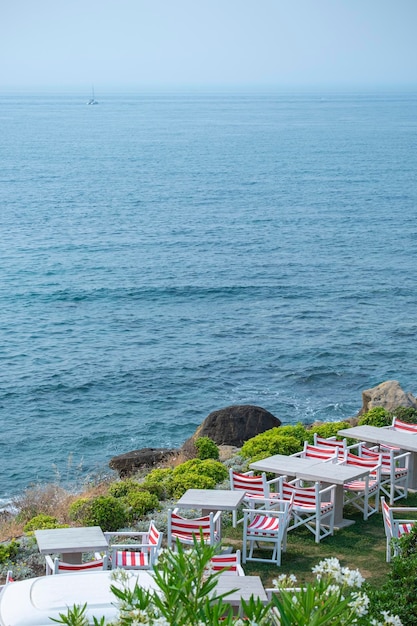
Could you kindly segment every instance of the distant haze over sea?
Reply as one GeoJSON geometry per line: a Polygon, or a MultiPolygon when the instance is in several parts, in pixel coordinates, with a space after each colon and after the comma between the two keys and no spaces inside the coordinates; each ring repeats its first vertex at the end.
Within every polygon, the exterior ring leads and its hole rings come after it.
{"type": "Polygon", "coordinates": [[[0,376],[0,498],[8,498],[34,481],[73,483],[104,469],[112,456],[141,447],[177,447],[185,441],[210,412],[232,404],[262,405],[285,423],[338,420],[355,415],[361,407],[361,391],[389,379],[398,380],[404,390],[417,394],[416,364],[417,94],[410,91],[296,92],[278,94],[272,92],[95,94],[99,106],[86,106],[89,95],[2,95],[0,111],[1,151],[0,376]]]}

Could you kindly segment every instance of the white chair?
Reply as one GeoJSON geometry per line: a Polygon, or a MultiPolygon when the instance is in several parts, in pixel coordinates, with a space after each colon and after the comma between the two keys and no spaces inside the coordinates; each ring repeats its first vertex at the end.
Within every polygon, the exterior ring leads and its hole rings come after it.
{"type": "Polygon", "coordinates": [[[288,532],[303,525],[315,536],[315,542],[318,543],[326,537],[334,534],[335,498],[335,484],[321,489],[320,483],[316,482],[311,486],[301,486],[301,481],[297,479],[287,482],[285,476],[281,477],[279,492],[280,498],[286,501],[292,501],[292,521],[289,522],[288,532]]]}
{"type": "Polygon", "coordinates": [[[347,444],[346,439],[339,440],[335,437],[324,438],[317,435],[317,433],[314,433],[314,445],[321,448],[325,448],[332,451],[336,454],[339,459],[341,459],[345,453],[347,449],[347,444]]]}
{"type": "Polygon", "coordinates": [[[407,497],[408,491],[409,464],[411,453],[407,452],[396,454],[396,450],[392,448],[388,449],[382,447],[379,451],[377,447],[368,448],[365,444],[361,443],[358,447],[358,454],[363,457],[372,459],[376,462],[381,458],[381,473],[380,490],[389,500],[390,505],[393,505],[396,500],[407,497]]]}
{"type": "Polygon", "coordinates": [[[364,520],[367,520],[369,516],[379,511],[379,499],[381,475],[381,460],[369,459],[358,456],[348,451],[342,464],[364,469],[364,474],[356,479],[348,482],[343,485],[344,493],[344,504],[350,504],[363,513],[364,520]]]}
{"type": "Polygon", "coordinates": [[[267,510],[244,509],[243,532],[243,547],[242,558],[244,565],[247,561],[270,562],[275,562],[277,566],[280,566],[282,553],[286,548],[286,541],[288,525],[291,518],[292,510],[292,500],[275,500],[267,510]],[[262,549],[265,544],[272,544],[272,550],[270,558],[254,557],[253,552],[255,547],[262,549]]]}
{"type": "Polygon", "coordinates": [[[179,515],[177,507],[173,510],[169,509],[168,514],[167,542],[169,547],[175,547],[177,538],[182,543],[188,545],[194,545],[195,538],[199,542],[203,537],[204,543],[214,546],[220,543],[221,535],[221,511],[212,512],[208,515],[197,518],[186,518],[179,515]]]}
{"type": "Polygon", "coordinates": [[[95,555],[95,560],[83,563],[79,563],[75,564],[62,561],[57,557],[53,558],[49,555],[45,555],[46,567],[46,575],[52,575],[78,572],[78,573],[95,571],[100,570],[107,570],[108,560],[107,555],[103,556],[97,552],[95,555]]]}
{"type": "Polygon", "coordinates": [[[395,519],[394,514],[414,513],[417,516],[417,507],[390,507],[383,496],[381,498],[381,506],[387,543],[386,544],[386,561],[389,563],[392,557],[398,555],[400,551],[398,543],[398,539],[402,536],[409,533],[417,521],[417,519],[395,519]]]}
{"type": "MultiPolygon", "coordinates": [[[[252,471],[244,473],[235,472],[231,467],[229,473],[231,491],[234,490],[244,491],[245,495],[243,501],[246,506],[250,508],[255,508],[256,503],[274,496],[273,494],[270,494],[270,485],[278,482],[278,479],[267,481],[265,472],[260,475],[255,475],[252,471]]],[[[233,527],[237,527],[237,523],[243,522],[243,517],[238,520],[237,517],[237,511],[233,510],[232,515],[233,523],[233,527]]]]}
{"type": "Polygon", "coordinates": [[[217,554],[212,557],[210,561],[209,568],[212,572],[217,572],[221,571],[224,575],[233,575],[244,576],[245,573],[241,565],[241,554],[240,550],[236,550],[236,552],[232,553],[225,553],[217,554]]]}
{"type": "Polygon", "coordinates": [[[130,542],[116,543],[110,546],[111,554],[111,568],[136,569],[151,569],[154,565],[157,559],[162,543],[163,533],[157,529],[153,520],[152,520],[147,531],[129,532],[108,532],[104,534],[109,541],[113,538],[130,539],[130,542]]]}

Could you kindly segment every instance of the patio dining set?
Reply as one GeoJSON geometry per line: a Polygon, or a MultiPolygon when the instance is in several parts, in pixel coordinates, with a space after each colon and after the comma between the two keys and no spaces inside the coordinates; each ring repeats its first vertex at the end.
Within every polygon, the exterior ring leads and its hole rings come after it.
{"type": "MultiPolygon", "coordinates": [[[[247,561],[267,562],[279,566],[286,547],[287,533],[302,526],[313,534],[317,543],[355,521],[344,517],[344,505],[351,505],[362,513],[364,520],[378,512],[381,505],[387,541],[386,561],[399,551],[392,539],[410,531],[415,521],[404,517],[417,509],[393,506],[397,500],[407,497],[408,489],[417,490],[417,425],[406,424],[395,419],[390,427],[359,426],[340,430],[337,437],[323,438],[315,434],[313,444],[306,442],[302,451],[291,455],[276,455],[251,463],[247,472],[240,472],[230,469],[230,489],[188,489],[167,514],[167,545],[175,549],[177,542],[193,547],[196,538],[218,549],[211,561],[211,571],[221,571],[222,589],[234,590],[234,601],[238,604],[243,596],[246,600],[254,594],[266,601],[266,594],[259,577],[245,576],[243,568],[247,561]],[[242,524],[242,551],[222,548],[222,516],[224,512],[231,512],[233,527],[242,524]],[[349,446],[346,439],[358,441],[349,446]]],[[[162,545],[163,533],[152,520],[145,532],[104,532],[98,527],[48,529],[35,531],[39,552],[44,555],[47,575],[106,571],[118,568],[145,571],[151,576],[162,545]],[[86,561],[82,559],[85,554],[94,555],[94,559],[86,561]]]]}

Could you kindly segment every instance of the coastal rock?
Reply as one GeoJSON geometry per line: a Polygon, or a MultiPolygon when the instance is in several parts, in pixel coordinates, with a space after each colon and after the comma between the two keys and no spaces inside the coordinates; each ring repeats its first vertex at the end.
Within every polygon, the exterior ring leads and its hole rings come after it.
{"type": "Polygon", "coordinates": [[[144,449],[135,450],[122,454],[112,458],[109,463],[110,468],[116,471],[121,478],[134,474],[137,470],[152,467],[159,464],[163,464],[176,455],[178,451],[169,449],[159,448],[142,448],[144,449]]]}
{"type": "Polygon", "coordinates": [[[281,425],[281,421],[276,417],[266,410],[260,407],[251,405],[238,405],[227,407],[210,413],[203,422],[197,429],[193,436],[186,441],[180,451],[187,457],[191,457],[196,456],[196,450],[193,442],[200,437],[208,437],[214,441],[217,445],[226,445],[230,446],[241,447],[245,441],[267,430],[281,425]]]}
{"type": "Polygon", "coordinates": [[[375,387],[362,392],[362,399],[363,405],[358,415],[362,415],[374,407],[382,407],[390,411],[394,410],[398,407],[410,407],[417,408],[417,399],[409,392],[404,392],[401,387],[398,381],[390,380],[382,383],[375,387]]]}

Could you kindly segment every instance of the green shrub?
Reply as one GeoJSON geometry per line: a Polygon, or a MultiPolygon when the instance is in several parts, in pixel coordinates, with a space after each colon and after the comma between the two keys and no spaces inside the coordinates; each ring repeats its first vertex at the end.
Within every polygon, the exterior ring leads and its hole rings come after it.
{"type": "Polygon", "coordinates": [[[122,497],[126,497],[130,493],[136,491],[141,491],[142,487],[141,483],[131,478],[126,479],[121,481],[116,481],[110,484],[108,490],[108,495],[118,498],[122,497]]]}
{"type": "Polygon", "coordinates": [[[27,522],[24,526],[23,530],[27,533],[33,532],[35,530],[44,529],[63,528],[68,527],[68,525],[60,524],[57,518],[49,515],[43,514],[39,514],[27,522]]]}
{"type": "Polygon", "coordinates": [[[208,437],[201,437],[196,439],[195,446],[198,451],[198,458],[202,460],[211,459],[218,460],[220,455],[219,454],[219,448],[213,440],[208,437]]]}
{"type": "Polygon", "coordinates": [[[172,493],[173,470],[168,468],[164,468],[162,469],[155,469],[150,471],[145,478],[142,484],[143,488],[156,495],[159,500],[164,500],[170,497],[172,493]]]}
{"type": "Polygon", "coordinates": [[[73,502],[69,510],[70,518],[86,526],[100,526],[103,531],[115,531],[125,526],[128,520],[128,513],[126,505],[121,499],[113,496],[99,496],[91,499],[81,498],[73,502]]]}
{"type": "Polygon", "coordinates": [[[9,543],[0,543],[0,563],[4,563],[10,561],[11,561],[17,557],[18,552],[20,544],[14,539],[9,543]]]}
{"type": "Polygon", "coordinates": [[[417,409],[412,407],[398,407],[391,413],[394,415],[400,420],[409,423],[413,423],[413,424],[417,423],[417,409]]]}
{"type": "Polygon", "coordinates": [[[195,471],[189,471],[174,477],[172,487],[172,497],[176,499],[180,498],[189,488],[199,489],[214,489],[217,483],[214,479],[206,475],[201,475],[195,471]]]}
{"type": "Polygon", "coordinates": [[[308,442],[312,444],[314,439],[314,432],[320,437],[327,438],[331,437],[336,436],[339,430],[352,427],[349,422],[341,421],[339,422],[325,423],[314,426],[307,431],[308,438],[308,442]]]}
{"type": "Polygon", "coordinates": [[[359,425],[371,425],[377,427],[389,426],[392,422],[392,413],[386,409],[382,407],[374,407],[367,412],[361,416],[358,422],[359,425]]]}
{"type": "Polygon", "coordinates": [[[159,507],[159,501],[157,496],[145,490],[139,491],[134,491],[132,490],[124,499],[128,507],[130,522],[139,519],[147,513],[159,507]]]}
{"type": "Polygon", "coordinates": [[[201,460],[195,458],[181,464],[174,469],[174,478],[182,474],[190,472],[195,472],[201,475],[208,476],[214,480],[217,485],[228,477],[228,472],[224,465],[221,463],[212,459],[201,460]]]}
{"type": "MultiPolygon", "coordinates": [[[[241,450],[242,457],[246,459],[250,458],[252,462],[256,459],[264,458],[276,454],[292,454],[303,449],[304,438],[301,443],[299,436],[294,436],[289,434],[280,427],[269,430],[260,434],[244,443],[241,450]]],[[[306,436],[304,430],[304,437],[306,436]]]]}

